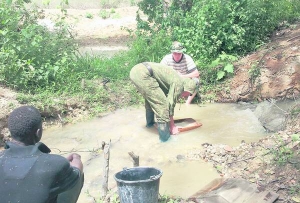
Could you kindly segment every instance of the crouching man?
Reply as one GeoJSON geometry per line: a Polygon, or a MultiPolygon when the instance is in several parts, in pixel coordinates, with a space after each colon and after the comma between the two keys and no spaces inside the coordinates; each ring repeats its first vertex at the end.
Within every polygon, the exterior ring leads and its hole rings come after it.
{"type": "Polygon", "coordinates": [[[152,127],[154,124],[154,115],[156,116],[157,124],[159,135],[160,140],[163,142],[167,141],[170,137],[170,134],[178,134],[179,132],[178,128],[175,124],[173,118],[175,105],[181,97],[186,97],[195,93],[198,83],[197,81],[189,78],[184,78],[179,76],[177,72],[166,65],[158,63],[149,62],[145,62],[136,65],[131,69],[130,74],[130,78],[139,91],[145,99],[146,119],[146,127],[152,127]]]}
{"type": "Polygon", "coordinates": [[[82,188],[84,180],[83,171],[83,166],[80,155],[74,153],[65,158],[59,155],[50,154],[50,149],[44,144],[40,142],[42,135],[42,119],[38,110],[32,106],[22,106],[12,111],[8,119],[8,128],[11,134],[12,141],[6,143],[6,149],[0,153],[0,183],[1,181],[0,192],[1,202],[19,203],[76,203],[82,188]]]}

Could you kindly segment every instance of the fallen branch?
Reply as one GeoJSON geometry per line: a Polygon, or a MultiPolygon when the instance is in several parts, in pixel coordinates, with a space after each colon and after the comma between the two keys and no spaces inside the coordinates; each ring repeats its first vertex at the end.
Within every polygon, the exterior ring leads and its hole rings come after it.
{"type": "Polygon", "coordinates": [[[138,167],[139,165],[139,156],[136,155],[132,152],[127,153],[129,154],[133,161],[133,163],[134,167],[138,167]]]}
{"type": "Polygon", "coordinates": [[[109,165],[110,151],[111,139],[109,143],[107,143],[103,142],[102,145],[103,152],[104,158],[104,165],[103,169],[104,175],[102,186],[102,195],[104,198],[107,194],[108,190],[108,181],[109,165]]]}

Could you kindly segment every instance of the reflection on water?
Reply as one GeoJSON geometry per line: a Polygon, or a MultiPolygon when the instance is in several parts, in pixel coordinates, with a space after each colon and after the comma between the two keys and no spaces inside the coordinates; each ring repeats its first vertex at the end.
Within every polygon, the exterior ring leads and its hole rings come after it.
{"type": "Polygon", "coordinates": [[[200,107],[196,105],[178,105],[175,112],[175,119],[185,118],[190,117],[202,123],[202,127],[174,136],[167,143],[160,143],[157,132],[155,128],[147,129],[145,126],[145,117],[144,108],[135,108],[121,109],[104,117],[85,122],[67,126],[61,128],[47,129],[44,134],[42,141],[53,149],[53,153],[65,154],[69,151],[77,151],[82,157],[84,163],[85,179],[85,184],[79,199],[78,203],[87,203],[95,201],[91,196],[96,198],[100,197],[103,172],[102,166],[103,160],[102,154],[98,150],[101,146],[102,141],[109,142],[111,139],[109,186],[111,188],[116,187],[116,183],[113,177],[114,174],[126,167],[132,167],[133,164],[128,152],[133,152],[140,157],[140,165],[160,168],[163,172],[160,185],[160,194],[165,194],[177,196],[187,197],[196,192],[215,178],[220,176],[215,171],[210,164],[202,161],[177,160],[178,155],[186,155],[192,150],[197,149],[201,149],[201,144],[205,143],[218,144],[227,144],[232,146],[236,146],[240,144],[242,140],[249,142],[256,141],[265,136],[264,129],[260,124],[250,109],[242,109],[234,104],[207,104],[200,107]]]}

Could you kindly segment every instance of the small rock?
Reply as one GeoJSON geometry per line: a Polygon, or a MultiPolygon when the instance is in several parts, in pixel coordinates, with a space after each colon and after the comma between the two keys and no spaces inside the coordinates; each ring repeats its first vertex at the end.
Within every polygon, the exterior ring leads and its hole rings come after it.
{"type": "Polygon", "coordinates": [[[180,160],[178,161],[183,160],[185,159],[185,156],[180,154],[176,156],[177,160],[180,160]]]}
{"type": "Polygon", "coordinates": [[[229,152],[233,151],[233,148],[227,145],[225,145],[224,148],[225,151],[229,152]]]}

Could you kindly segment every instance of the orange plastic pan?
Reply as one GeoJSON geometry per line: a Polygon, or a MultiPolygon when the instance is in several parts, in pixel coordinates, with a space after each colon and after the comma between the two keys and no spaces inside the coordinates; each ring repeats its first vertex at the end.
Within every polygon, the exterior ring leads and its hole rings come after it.
{"type": "Polygon", "coordinates": [[[202,126],[202,123],[198,122],[192,118],[184,118],[182,119],[178,119],[174,120],[174,123],[179,126],[178,127],[179,132],[183,132],[195,129],[202,126]]]}

